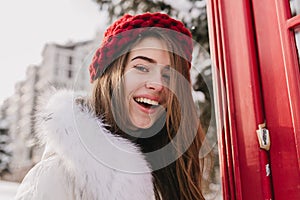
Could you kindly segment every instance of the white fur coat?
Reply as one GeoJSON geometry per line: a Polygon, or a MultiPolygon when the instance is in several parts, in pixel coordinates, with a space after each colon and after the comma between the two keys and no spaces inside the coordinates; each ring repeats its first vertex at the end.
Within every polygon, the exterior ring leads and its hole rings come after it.
{"type": "Polygon", "coordinates": [[[150,200],[154,199],[153,185],[152,181],[151,170],[149,166],[138,147],[129,141],[114,135],[105,129],[105,125],[90,112],[86,107],[77,105],[74,101],[75,97],[73,92],[68,91],[57,91],[49,100],[47,104],[40,114],[41,118],[39,136],[46,147],[42,160],[34,167],[30,171],[26,176],[20,186],[15,199],[19,200],[23,199],[30,200],[136,200],[150,200]]]}

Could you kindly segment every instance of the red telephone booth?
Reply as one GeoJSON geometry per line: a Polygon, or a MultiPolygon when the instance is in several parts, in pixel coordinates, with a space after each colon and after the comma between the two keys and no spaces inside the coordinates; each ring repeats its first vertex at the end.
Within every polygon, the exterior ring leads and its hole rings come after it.
{"type": "Polygon", "coordinates": [[[260,199],[293,200],[300,199],[300,72],[298,56],[300,49],[297,49],[297,33],[300,28],[300,13],[291,13],[291,4],[297,0],[208,0],[208,20],[213,64],[217,115],[223,194],[224,199],[247,199],[252,200],[260,199]]]}

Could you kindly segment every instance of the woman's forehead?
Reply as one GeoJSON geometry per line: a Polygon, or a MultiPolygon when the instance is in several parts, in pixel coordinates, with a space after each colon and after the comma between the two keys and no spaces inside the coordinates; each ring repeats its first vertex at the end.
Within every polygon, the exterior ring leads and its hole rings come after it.
{"type": "Polygon", "coordinates": [[[153,37],[148,37],[146,38],[145,38],[140,41],[135,45],[134,44],[133,48],[130,50],[133,51],[144,49],[148,49],[168,51],[167,45],[166,42],[161,39],[153,37]]]}

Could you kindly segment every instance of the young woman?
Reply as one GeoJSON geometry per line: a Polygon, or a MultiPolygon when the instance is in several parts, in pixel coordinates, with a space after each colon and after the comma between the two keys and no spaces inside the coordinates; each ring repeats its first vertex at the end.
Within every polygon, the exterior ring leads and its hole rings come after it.
{"type": "Polygon", "coordinates": [[[145,13],[134,16],[126,14],[107,29],[102,44],[96,52],[90,67],[91,80],[94,86],[92,94],[89,98],[78,97],[69,91],[59,91],[51,97],[41,114],[42,118],[40,125],[41,129],[39,135],[46,148],[42,159],[25,177],[18,191],[16,199],[107,199],[141,200],[154,199],[167,200],[172,199],[193,200],[204,199],[201,190],[201,182],[203,163],[199,156],[203,135],[195,109],[191,93],[190,72],[193,45],[190,32],[181,22],[161,13],[145,13]]]}

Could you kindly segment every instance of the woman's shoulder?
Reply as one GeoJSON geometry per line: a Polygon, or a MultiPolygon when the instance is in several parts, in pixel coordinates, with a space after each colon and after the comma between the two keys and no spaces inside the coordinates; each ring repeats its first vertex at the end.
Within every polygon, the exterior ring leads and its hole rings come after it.
{"type": "Polygon", "coordinates": [[[83,103],[78,102],[78,95],[71,91],[62,90],[55,93],[48,101],[39,113],[39,131],[38,136],[41,141],[63,158],[70,160],[77,165],[84,166],[82,163],[87,163],[90,165],[92,161],[106,165],[110,167],[117,168],[123,165],[121,171],[150,172],[150,169],[141,151],[135,144],[128,140],[110,132],[107,128],[109,125],[103,123],[101,118],[96,117],[91,109],[83,103]],[[128,161],[128,159],[139,164],[132,166],[128,161]]]}
{"type": "Polygon", "coordinates": [[[90,123],[96,123],[98,119],[94,115],[92,111],[86,106],[81,103],[77,103],[79,98],[83,98],[73,91],[69,90],[58,90],[48,95],[44,95],[41,99],[35,116],[37,127],[37,136],[42,144],[46,144],[52,146],[58,141],[65,142],[70,139],[72,139],[70,132],[76,132],[77,125],[82,122],[77,119],[85,119],[90,121],[90,123]]]}
{"type": "Polygon", "coordinates": [[[129,193],[133,194],[129,198],[139,195],[136,199],[141,199],[140,197],[147,197],[142,199],[150,199],[149,196],[153,196],[153,190],[151,170],[144,156],[138,147],[127,139],[118,136],[112,133],[106,128],[109,125],[104,124],[101,119],[95,116],[92,110],[87,107],[84,103],[78,103],[78,95],[71,91],[58,91],[48,99],[48,101],[39,113],[40,122],[39,123],[39,136],[49,150],[50,154],[53,153],[58,156],[66,170],[75,178],[75,187],[80,190],[81,186],[85,188],[89,188],[87,194],[94,196],[98,195],[99,191],[108,197],[116,195],[116,199],[122,199],[119,194],[127,195],[129,193]],[[111,194],[112,189],[117,193],[111,194]],[[123,189],[126,188],[127,192],[123,189]]]}

